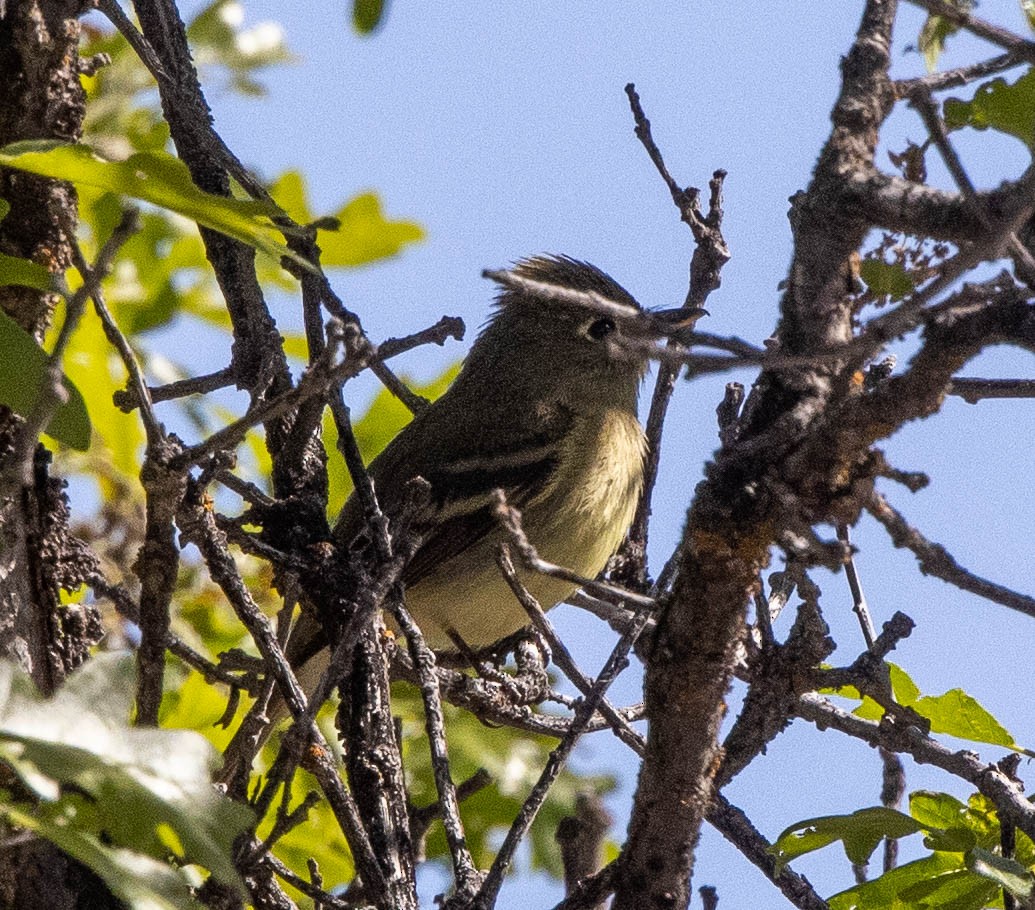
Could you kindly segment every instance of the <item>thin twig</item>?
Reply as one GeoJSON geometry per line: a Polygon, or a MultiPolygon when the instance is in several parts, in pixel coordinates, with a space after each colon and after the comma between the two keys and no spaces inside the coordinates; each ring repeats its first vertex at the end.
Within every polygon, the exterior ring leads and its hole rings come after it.
{"type": "MultiPolygon", "coordinates": [[[[981,263],[999,256],[1004,245],[1031,216],[1035,203],[1029,202],[1009,220],[996,226],[980,243],[974,243],[943,264],[936,277],[913,293],[895,309],[866,323],[852,345],[861,347],[854,361],[861,362],[869,358],[887,342],[909,331],[924,320],[938,315],[939,306],[927,306],[966,273],[981,263]]],[[[1028,167],[1018,184],[1020,197],[1031,200],[1035,187],[1035,164],[1028,167]]]]}
{"type": "MultiPolygon", "coordinates": [[[[905,793],[906,785],[906,779],[903,764],[897,755],[881,747],[878,751],[882,762],[882,772],[881,803],[885,808],[897,809],[905,793]]],[[[896,867],[898,855],[898,839],[889,837],[884,842],[882,869],[883,873],[889,872],[896,867]]]]}
{"type": "Polygon", "coordinates": [[[852,597],[853,603],[853,610],[856,614],[867,648],[872,648],[877,636],[855,564],[851,543],[849,526],[840,523],[837,528],[837,537],[844,544],[847,554],[844,563],[844,570],[852,597]]]}
{"type": "Polygon", "coordinates": [[[482,881],[482,876],[474,864],[467,844],[459,809],[459,801],[455,784],[452,779],[445,736],[444,719],[434,656],[413,619],[400,601],[392,602],[392,611],[406,640],[418,679],[418,683],[424,705],[425,727],[428,738],[433,772],[448,846],[452,862],[457,896],[461,902],[473,897],[482,881]]]}
{"type": "Polygon", "coordinates": [[[183,532],[201,551],[213,580],[223,591],[253,638],[293,717],[305,724],[306,739],[318,747],[311,751],[313,771],[348,842],[364,882],[376,893],[387,894],[387,884],[364,827],[354,800],[345,787],[331,758],[331,751],[319,728],[307,711],[306,697],[286,658],[268,619],[259,608],[238,572],[223,536],[216,526],[212,514],[200,505],[200,493],[195,491],[190,505],[180,510],[179,523],[183,532]]]}
{"type": "Polygon", "coordinates": [[[139,229],[139,212],[134,208],[128,208],[98,253],[93,268],[83,275],[83,283],[74,294],[65,293],[66,303],[65,317],[48,359],[45,373],[39,387],[36,401],[19,429],[7,466],[0,480],[0,487],[26,486],[31,485],[33,454],[40,433],[44,431],[59,407],[67,400],[68,394],[64,386],[62,371],[62,361],[72,335],[81,318],[88,300],[99,288],[121,246],[139,229]]]}
{"type": "Polygon", "coordinates": [[[550,788],[560,773],[578,740],[584,732],[611,684],[628,663],[628,655],[650,618],[650,608],[640,608],[628,631],[619,639],[599,675],[590,696],[581,700],[566,736],[551,753],[538,781],[530,792],[507,834],[502,845],[476,898],[471,904],[472,910],[492,910],[504,875],[512,860],[514,854],[546,798],[550,788]]]}
{"type": "Polygon", "coordinates": [[[355,903],[327,892],[314,882],[309,882],[294,873],[283,863],[270,853],[260,859],[260,864],[267,866],[281,879],[302,893],[314,900],[316,906],[325,910],[356,910],[355,903]]]}
{"type": "Polygon", "coordinates": [[[927,539],[879,494],[874,493],[867,504],[867,511],[883,525],[888,532],[895,546],[909,549],[916,556],[923,574],[932,575],[957,587],[1035,618],[1035,598],[1005,587],[976,575],[963,568],[943,546],[927,539]]]}
{"type": "Polygon", "coordinates": [[[786,866],[776,872],[776,859],[769,843],[757,830],[744,812],[728,802],[724,796],[719,794],[714,797],[706,817],[709,823],[732,844],[774,884],[789,901],[800,910],[829,910],[827,903],[816,892],[807,879],[786,866]]]}
{"type": "MultiPolygon", "coordinates": [[[[579,669],[567,648],[556,632],[540,605],[518,578],[507,543],[503,542],[500,546],[496,561],[506,581],[529,617],[534,627],[543,637],[551,650],[554,662],[582,694],[586,698],[593,692],[594,684],[579,669]]],[[[599,711],[612,726],[615,735],[641,758],[644,753],[645,745],[644,738],[632,728],[626,719],[622,717],[606,698],[601,698],[599,711]]]]}
{"type": "MultiPolygon", "coordinates": [[[[107,305],[99,281],[92,295],[95,310],[101,322],[106,338],[119,354],[128,373],[130,385],[141,412],[141,419],[144,425],[146,438],[149,444],[154,444],[165,435],[162,427],[155,415],[143,371],[129,341],[119,328],[107,305]]],[[[84,276],[91,271],[77,242],[72,249],[77,267],[84,276]]]]}
{"type": "Polygon", "coordinates": [[[571,582],[603,600],[623,606],[633,606],[639,612],[643,610],[654,611],[657,605],[656,599],[587,578],[565,568],[541,559],[523,531],[519,512],[508,504],[502,491],[497,490],[495,502],[496,518],[507,532],[523,564],[528,568],[541,574],[571,582]]]}
{"type": "Polygon", "coordinates": [[[933,92],[962,87],[969,83],[1021,65],[1024,59],[1011,51],[990,59],[974,64],[959,67],[948,71],[933,73],[920,77],[896,81],[892,85],[898,98],[907,98],[919,89],[933,92]]]}
{"type": "Polygon", "coordinates": [[[151,73],[157,82],[171,81],[153,47],[130,20],[116,0],[95,0],[96,8],[101,11],[126,39],[133,50],[151,73]]]}
{"type": "Polygon", "coordinates": [[[426,398],[414,392],[390,369],[382,362],[371,363],[371,370],[389,392],[405,405],[412,414],[416,414],[427,408],[431,402],[426,398]]]}
{"type": "MultiPolygon", "coordinates": [[[[949,139],[945,125],[928,91],[921,87],[911,95],[911,104],[919,113],[946,166],[962,195],[986,230],[991,232],[993,228],[992,221],[984,205],[949,139]]],[[[1035,259],[1014,232],[1007,239],[1007,244],[1019,276],[1030,286],[1035,282],[1035,259]]]]}
{"type": "Polygon", "coordinates": [[[1024,39],[1012,32],[973,15],[946,0],[908,0],[914,5],[927,10],[930,14],[940,16],[982,38],[1013,53],[1019,59],[1035,65],[1035,43],[1024,39]]]}
{"type": "Polygon", "coordinates": [[[910,755],[919,763],[932,765],[973,785],[996,805],[1000,818],[1013,824],[1035,839],[1035,807],[1025,796],[1021,787],[995,765],[984,764],[976,753],[968,750],[952,751],[928,736],[918,726],[884,721],[878,723],[860,718],[834,705],[825,698],[814,693],[806,693],[799,698],[796,714],[821,729],[831,728],[876,746],[881,746],[891,751],[910,755]]]}
{"type": "Polygon", "coordinates": [[[450,318],[444,318],[435,325],[399,339],[389,339],[377,348],[356,333],[346,339],[346,358],[337,364],[333,363],[336,347],[329,345],[323,355],[303,376],[297,385],[277,397],[261,402],[250,409],[244,416],[213,434],[203,441],[185,450],[179,460],[185,464],[195,464],[214,452],[233,448],[243,440],[249,429],[261,423],[267,423],[286,414],[315,396],[322,395],[330,388],[357,375],[375,361],[394,357],[423,344],[442,343],[444,339],[462,333],[462,321],[450,318]]]}
{"type": "MultiPolygon", "coordinates": [[[[196,394],[204,394],[233,385],[236,380],[234,367],[226,367],[212,373],[201,376],[182,379],[160,386],[146,388],[147,396],[153,404],[181,398],[196,394]]],[[[116,391],[114,398],[116,406],[127,412],[139,406],[142,396],[139,391],[127,390],[116,391]]]]}
{"type": "Polygon", "coordinates": [[[956,378],[951,381],[946,393],[961,397],[971,405],[982,399],[1011,398],[1035,398],[1035,380],[1023,379],[956,378]]]}

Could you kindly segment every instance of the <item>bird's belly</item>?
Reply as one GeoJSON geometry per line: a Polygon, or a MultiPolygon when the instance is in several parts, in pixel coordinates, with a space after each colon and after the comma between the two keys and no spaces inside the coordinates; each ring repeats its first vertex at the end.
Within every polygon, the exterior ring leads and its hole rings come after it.
{"type": "MultiPolygon", "coordinates": [[[[527,504],[523,511],[523,528],[540,557],[591,579],[597,576],[620,545],[631,522],[642,486],[643,434],[633,415],[621,415],[622,424],[599,427],[611,444],[626,447],[618,456],[591,444],[580,454],[588,457],[566,459],[570,470],[579,472],[579,476],[559,477],[543,495],[527,504]]],[[[495,563],[499,545],[505,538],[502,531],[494,531],[476,545],[441,564],[406,593],[406,604],[433,649],[455,649],[450,628],[473,649],[484,648],[528,625],[530,620],[495,563]]],[[[578,587],[571,583],[519,568],[518,577],[545,610],[567,599],[578,587]]]]}

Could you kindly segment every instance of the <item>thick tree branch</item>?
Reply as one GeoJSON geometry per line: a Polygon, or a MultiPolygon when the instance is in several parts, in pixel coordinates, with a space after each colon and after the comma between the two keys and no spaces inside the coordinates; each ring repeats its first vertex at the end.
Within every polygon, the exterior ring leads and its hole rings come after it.
{"type": "MultiPolygon", "coordinates": [[[[682,544],[682,566],[648,655],[645,688],[650,728],[616,893],[615,910],[649,907],[682,908],[688,904],[693,855],[701,824],[710,804],[719,757],[717,736],[747,606],[768,559],[769,545],[778,540],[787,517],[784,496],[765,499],[767,461],[779,457],[775,449],[748,465],[733,454],[753,437],[781,426],[800,429],[816,418],[838,386],[831,382],[830,370],[802,369],[764,376],[756,390],[740,440],[719,455],[690,510],[682,544]]],[[[851,311],[846,297],[851,274],[850,257],[862,242],[868,226],[864,219],[845,217],[840,204],[845,175],[872,166],[878,130],[893,100],[887,76],[895,2],[872,0],[866,6],[854,46],[843,62],[843,88],[833,114],[834,130],[819,160],[809,191],[797,200],[794,213],[795,254],[778,332],[781,350],[796,355],[844,344],[851,338],[851,311]]]]}

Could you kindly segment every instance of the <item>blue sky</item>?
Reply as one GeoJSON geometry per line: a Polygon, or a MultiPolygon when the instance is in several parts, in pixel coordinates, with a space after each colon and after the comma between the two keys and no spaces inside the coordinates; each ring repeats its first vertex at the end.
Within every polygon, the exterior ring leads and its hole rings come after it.
{"type": "MultiPolygon", "coordinates": [[[[772,332],[791,250],[787,198],[804,186],[829,128],[829,111],[838,90],[838,61],[850,45],[862,3],[780,2],[763,5],[716,2],[637,4],[603,2],[439,4],[394,0],[382,32],[364,40],[351,32],[346,2],[245,2],[246,25],[276,19],[300,62],[268,75],[269,96],[247,101],[209,89],[218,131],[245,162],[266,178],[293,167],[306,174],[316,211],[332,211],[358,191],[376,189],[390,215],[421,221],[429,238],[391,262],[331,276],[335,286],[375,339],[422,328],[444,314],[463,316],[472,334],[487,314],[492,289],[479,272],[536,252],[563,253],[592,261],[612,274],[646,306],[672,306],[683,299],[692,240],[633,133],[623,85],[635,81],[670,169],[680,182],[704,187],[714,168],[727,169],[725,231],[733,256],[708,304],[707,330],[759,342],[772,332]]],[[[938,416],[906,428],[885,446],[893,465],[929,471],[933,484],[918,495],[883,487],[907,516],[977,573],[1029,591],[1035,586],[1030,552],[1035,526],[1030,477],[1035,402],[987,402],[973,407],[953,398],[938,416]]],[[[877,624],[901,608],[919,622],[916,632],[894,655],[928,694],[960,686],[986,703],[1023,744],[1035,745],[1035,723],[1016,693],[1028,684],[1035,622],[918,576],[911,556],[891,548],[880,529],[865,521],[855,534],[862,577],[877,624]]],[[[794,820],[877,802],[879,759],[866,747],[798,723],[727,791],[769,838],[794,820]]],[[[650,552],[655,571],[673,547],[701,467],[717,445],[714,411],[726,380],[751,380],[749,373],[679,384],[666,434],[650,552]]],[[[748,863],[706,829],[699,852],[694,885],[715,884],[725,906],[779,906],[782,900],[748,863]]],[[[972,133],[956,140],[976,183],[984,188],[1021,172],[1028,156],[1019,142],[972,133]]],[[[610,739],[588,741],[577,757],[581,767],[612,771],[622,784],[610,803],[621,841],[637,765],[610,739]]],[[[843,577],[819,575],[828,620],[841,647],[834,660],[848,663],[862,647],[843,577]]],[[[611,644],[610,633],[563,607],[554,614],[559,627],[579,643],[584,669],[594,673],[611,644]]],[[[799,864],[825,896],[852,883],[844,858],[834,848],[799,864]]],[[[548,905],[562,896],[559,884],[524,875],[506,887],[500,906],[548,905]]],[[[903,9],[894,55],[897,75],[919,74],[922,60],[903,49],[916,38],[923,15],[903,9]]],[[[463,355],[467,344],[417,351],[404,364],[413,375],[429,378],[463,355]]],[[[1031,375],[1031,357],[1000,350],[983,356],[971,375],[1031,375]]],[[[895,114],[885,134],[885,150],[925,136],[915,115],[895,114]]],[[[981,16],[1023,30],[1018,4],[984,0],[981,16]]],[[[962,38],[949,45],[948,66],[995,54],[995,50],[962,38]]],[[[966,793],[946,779],[907,767],[908,784],[966,793]]],[[[286,327],[299,326],[297,299],[278,299],[276,318],[286,327]]],[[[615,693],[617,701],[638,701],[637,681],[631,673],[615,693]]],[[[932,154],[931,180],[949,186],[932,154]]],[[[776,629],[782,637],[792,621],[789,611],[776,629]]]]}

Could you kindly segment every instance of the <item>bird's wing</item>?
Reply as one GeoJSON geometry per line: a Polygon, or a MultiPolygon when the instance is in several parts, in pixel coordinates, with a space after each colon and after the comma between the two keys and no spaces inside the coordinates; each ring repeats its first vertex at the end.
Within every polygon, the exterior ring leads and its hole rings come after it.
{"type": "MultiPolygon", "coordinates": [[[[416,418],[369,467],[382,508],[390,517],[399,510],[405,483],[419,475],[431,485],[429,503],[413,524],[428,535],[405,571],[404,582],[412,587],[437,566],[478,542],[497,525],[493,512],[493,490],[502,489],[510,503],[520,508],[546,488],[558,464],[562,446],[573,424],[573,415],[565,408],[554,407],[536,414],[535,429],[523,429],[520,421],[512,420],[504,427],[472,427],[459,424],[443,425],[434,407],[416,418]]],[[[346,504],[335,531],[340,542],[348,544],[363,531],[362,511],[354,497],[346,504]]]]}
{"type": "Polygon", "coordinates": [[[498,525],[494,512],[494,490],[502,490],[510,504],[520,509],[548,486],[559,461],[558,445],[529,437],[527,449],[503,452],[440,470],[425,478],[431,484],[433,509],[425,526],[430,528],[428,535],[408,565],[403,578],[408,586],[415,585],[438,566],[477,543],[498,525]]]}

